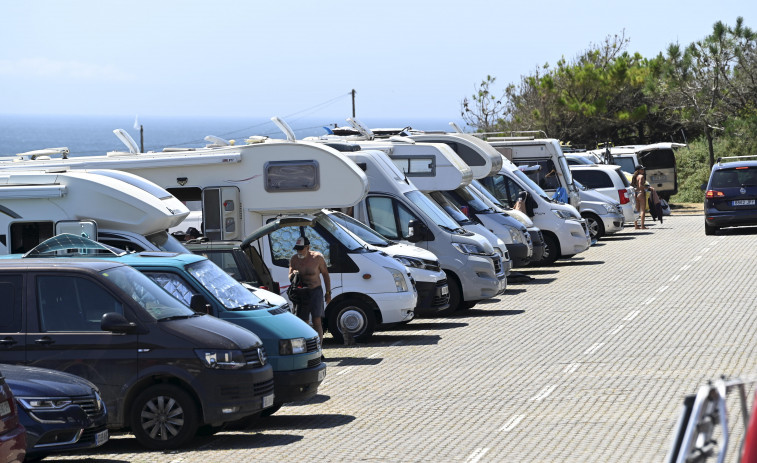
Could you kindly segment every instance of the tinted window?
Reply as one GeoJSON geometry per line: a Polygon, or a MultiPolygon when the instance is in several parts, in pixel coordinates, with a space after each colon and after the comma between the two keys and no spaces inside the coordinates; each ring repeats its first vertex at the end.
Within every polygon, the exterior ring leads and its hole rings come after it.
{"type": "Polygon", "coordinates": [[[37,297],[41,328],[45,332],[74,331],[101,331],[100,324],[103,314],[110,312],[115,312],[123,314],[123,308],[119,300],[98,284],[85,277],[65,276],[38,276],[37,281],[37,297]]]}
{"type": "Polygon", "coordinates": [[[0,275],[0,305],[0,331],[5,332],[21,332],[21,324],[22,302],[21,298],[22,292],[22,277],[19,275],[0,275]]]}
{"type": "Polygon", "coordinates": [[[599,170],[572,170],[573,177],[590,189],[607,188],[613,188],[614,184],[606,172],[599,170]]]}
{"type": "Polygon", "coordinates": [[[713,171],[710,188],[724,188],[746,186],[757,186],[757,167],[740,167],[742,168],[730,169],[721,169],[713,171]]]}
{"type": "Polygon", "coordinates": [[[676,164],[674,153],[672,149],[659,149],[646,152],[644,152],[637,154],[640,162],[647,170],[656,169],[673,168],[676,164]]]}

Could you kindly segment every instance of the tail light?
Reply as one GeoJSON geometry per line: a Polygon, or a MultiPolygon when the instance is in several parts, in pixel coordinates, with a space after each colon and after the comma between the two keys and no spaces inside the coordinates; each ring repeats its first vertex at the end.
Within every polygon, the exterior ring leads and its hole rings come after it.
{"type": "Polygon", "coordinates": [[[619,189],[618,191],[619,197],[619,201],[621,205],[626,204],[630,202],[627,189],[619,189]]]}
{"type": "Polygon", "coordinates": [[[719,197],[724,197],[725,195],[723,192],[714,190],[707,190],[705,194],[705,197],[709,199],[719,197]]]}

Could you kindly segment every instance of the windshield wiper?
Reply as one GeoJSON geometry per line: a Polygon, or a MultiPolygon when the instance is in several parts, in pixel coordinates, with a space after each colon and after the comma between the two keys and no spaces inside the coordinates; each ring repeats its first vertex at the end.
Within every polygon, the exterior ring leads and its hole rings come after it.
{"type": "Polygon", "coordinates": [[[188,314],[181,315],[177,315],[160,318],[159,317],[158,321],[166,321],[191,318],[202,315],[194,312],[193,314],[186,315],[188,314]]]}
{"type": "Polygon", "coordinates": [[[229,309],[229,310],[234,311],[259,310],[265,308],[263,304],[245,304],[245,305],[229,309]]]}

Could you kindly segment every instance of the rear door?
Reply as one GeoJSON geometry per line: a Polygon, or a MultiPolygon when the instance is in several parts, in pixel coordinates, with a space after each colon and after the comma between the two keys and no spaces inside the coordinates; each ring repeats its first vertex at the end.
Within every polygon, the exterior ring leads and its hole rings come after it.
{"type": "Polygon", "coordinates": [[[25,351],[26,343],[24,320],[23,275],[19,273],[0,273],[0,319],[0,362],[15,364],[24,363],[26,359],[25,351]]]}

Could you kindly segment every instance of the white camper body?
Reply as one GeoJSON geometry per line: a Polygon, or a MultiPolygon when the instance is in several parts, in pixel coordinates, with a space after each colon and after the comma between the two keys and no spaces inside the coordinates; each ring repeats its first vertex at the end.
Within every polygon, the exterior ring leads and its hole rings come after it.
{"type": "MultiPolygon", "coordinates": [[[[289,215],[316,214],[323,208],[342,208],[351,206],[365,197],[368,189],[367,177],[356,165],[340,153],[321,144],[257,138],[251,144],[192,149],[169,149],[161,153],[112,152],[104,156],[83,156],[51,159],[45,157],[33,159],[23,154],[12,160],[0,160],[0,170],[70,166],[78,168],[113,168],[136,174],[160,185],[194,210],[202,210],[204,235],[213,241],[240,241],[269,222],[279,220],[289,215]]],[[[413,318],[417,297],[406,268],[391,257],[374,253],[368,258],[360,254],[356,259],[338,238],[303,225],[299,232],[305,234],[313,232],[320,236],[314,241],[327,248],[311,247],[329,255],[332,248],[351,263],[349,272],[330,272],[332,300],[325,311],[328,323],[346,314],[370,312],[370,320],[361,321],[362,333],[369,337],[374,328],[370,322],[389,324],[409,321],[413,318]],[[370,279],[363,278],[364,274],[372,275],[370,279]]],[[[297,237],[290,228],[287,237],[273,244],[266,234],[254,244],[282,290],[288,287],[288,260],[295,252],[292,248],[297,237]]],[[[341,333],[337,333],[329,326],[332,335],[341,339],[341,333]]]]}
{"type": "Polygon", "coordinates": [[[0,172],[0,254],[21,253],[28,251],[44,240],[60,233],[82,234],[120,248],[138,251],[145,250],[159,250],[177,252],[188,252],[181,244],[167,233],[167,229],[181,222],[190,213],[185,205],[160,187],[135,175],[111,170],[71,170],[58,168],[51,170],[26,171],[22,170],[0,172]]]}

